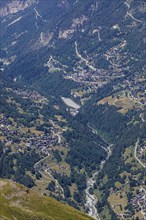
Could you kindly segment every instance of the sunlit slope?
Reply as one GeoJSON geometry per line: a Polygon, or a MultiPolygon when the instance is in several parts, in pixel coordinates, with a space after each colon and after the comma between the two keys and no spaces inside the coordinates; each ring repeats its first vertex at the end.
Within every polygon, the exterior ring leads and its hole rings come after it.
{"type": "Polygon", "coordinates": [[[55,200],[51,198],[43,196],[37,194],[33,191],[29,189],[10,180],[0,180],[0,219],[19,220],[28,220],[26,219],[33,220],[76,220],[86,220],[91,219],[91,218],[76,210],[66,205],[62,204],[55,200]]]}

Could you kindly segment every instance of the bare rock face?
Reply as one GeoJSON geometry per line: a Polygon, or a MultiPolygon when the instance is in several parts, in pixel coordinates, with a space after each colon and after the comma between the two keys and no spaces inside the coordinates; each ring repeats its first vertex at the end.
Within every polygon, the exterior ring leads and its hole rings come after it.
{"type": "Polygon", "coordinates": [[[1,4],[0,7],[0,17],[4,17],[10,14],[14,14],[29,7],[36,2],[38,1],[36,0],[16,0],[18,1],[14,0],[10,0],[12,1],[8,1],[4,4],[1,4]]]}

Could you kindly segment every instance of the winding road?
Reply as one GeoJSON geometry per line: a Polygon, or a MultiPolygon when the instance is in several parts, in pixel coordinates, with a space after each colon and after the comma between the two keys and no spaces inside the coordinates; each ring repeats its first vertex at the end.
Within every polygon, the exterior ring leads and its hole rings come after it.
{"type": "Polygon", "coordinates": [[[76,54],[82,61],[86,63],[86,64],[92,71],[96,71],[97,69],[91,65],[89,61],[87,59],[83,58],[81,54],[79,53],[78,48],[77,42],[75,42],[75,48],[76,54]]]}
{"type": "Polygon", "coordinates": [[[144,113],[140,113],[140,117],[142,122],[144,123],[145,121],[143,114],[144,113]]]}
{"type": "Polygon", "coordinates": [[[43,162],[51,156],[51,154],[47,154],[49,155],[39,161],[34,165],[34,169],[38,171],[43,177],[50,180],[51,179],[44,174],[45,173],[43,172],[47,173],[47,175],[49,175],[54,181],[57,189],[61,189],[60,190],[64,199],[64,191],[60,184],[59,184],[58,180],[53,177],[49,169],[45,169],[44,168],[42,164],[43,162]],[[41,166],[41,171],[39,168],[40,164],[41,166]],[[44,172],[42,171],[44,170],[44,172]]]}
{"type": "MultiPolygon", "coordinates": [[[[138,19],[133,16],[131,12],[127,11],[127,15],[131,17],[131,18],[137,22],[144,23],[144,21],[138,19]]],[[[123,3],[127,6],[128,10],[132,9],[131,8],[127,1],[123,3]]]]}

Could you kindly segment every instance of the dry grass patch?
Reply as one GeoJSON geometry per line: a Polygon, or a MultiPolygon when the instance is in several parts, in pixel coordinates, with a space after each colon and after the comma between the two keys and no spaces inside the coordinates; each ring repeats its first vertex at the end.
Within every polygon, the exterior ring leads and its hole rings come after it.
{"type": "Polygon", "coordinates": [[[36,128],[35,127],[31,127],[30,129],[29,127],[30,132],[38,136],[43,134],[43,132],[41,131],[36,130],[36,128]]]}
{"type": "Polygon", "coordinates": [[[77,91],[73,93],[75,94],[75,95],[79,97],[81,97],[87,94],[87,91],[77,91]]]}
{"type": "Polygon", "coordinates": [[[58,121],[62,122],[67,123],[66,119],[65,119],[60,115],[55,115],[55,117],[58,121]]]}
{"type": "Polygon", "coordinates": [[[138,217],[140,218],[138,219],[143,219],[143,216],[141,212],[139,210],[139,212],[135,214],[135,218],[138,217]]]}
{"type": "Polygon", "coordinates": [[[123,171],[120,175],[121,177],[126,176],[127,178],[130,174],[125,171],[123,171]]]}
{"type": "Polygon", "coordinates": [[[134,149],[133,151],[132,147],[128,147],[130,148],[126,148],[124,154],[123,155],[125,162],[125,164],[130,163],[131,163],[131,162],[134,158],[133,153],[134,149]]]}
{"type": "Polygon", "coordinates": [[[122,187],[122,184],[121,183],[117,181],[115,184],[116,188],[118,188],[118,189],[122,187]]]}
{"type": "Polygon", "coordinates": [[[127,111],[132,109],[136,107],[136,108],[140,108],[142,107],[137,101],[133,100],[132,100],[128,97],[125,96],[125,94],[117,94],[114,96],[110,96],[106,97],[98,102],[98,103],[96,104],[101,105],[108,103],[109,105],[113,105],[119,108],[121,108],[117,111],[123,114],[125,114],[127,111]]]}
{"type": "Polygon", "coordinates": [[[38,180],[35,181],[36,186],[33,187],[33,188],[35,191],[36,192],[40,194],[40,193],[42,194],[46,191],[46,187],[47,188],[49,183],[53,180],[51,177],[47,176],[47,177],[46,179],[43,175],[42,178],[38,180]]]}
{"type": "Polygon", "coordinates": [[[73,194],[73,193],[77,191],[77,187],[76,184],[72,184],[69,188],[71,193],[72,196],[73,194]]]}
{"type": "Polygon", "coordinates": [[[109,196],[108,201],[109,201],[111,206],[112,206],[114,210],[117,214],[122,213],[124,214],[125,211],[124,208],[126,206],[128,201],[127,200],[127,196],[125,194],[121,193],[122,194],[118,193],[114,193],[109,196]]]}
{"type": "Polygon", "coordinates": [[[6,140],[6,137],[2,136],[0,136],[0,141],[2,141],[6,140]]]}

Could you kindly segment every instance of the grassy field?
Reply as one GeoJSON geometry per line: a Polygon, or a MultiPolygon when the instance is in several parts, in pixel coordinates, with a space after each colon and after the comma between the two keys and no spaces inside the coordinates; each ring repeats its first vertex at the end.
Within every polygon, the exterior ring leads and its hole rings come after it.
{"type": "Polygon", "coordinates": [[[127,204],[127,196],[123,194],[119,193],[114,193],[109,196],[109,201],[111,205],[114,209],[115,212],[118,213],[123,213],[124,215],[124,210],[125,212],[124,208],[127,204]]]}
{"type": "Polygon", "coordinates": [[[55,115],[55,117],[58,121],[62,122],[67,123],[66,119],[65,119],[60,115],[55,115]]]}
{"type": "Polygon", "coordinates": [[[93,219],[76,210],[69,206],[62,204],[55,200],[54,199],[37,194],[32,190],[29,189],[10,180],[0,180],[0,187],[1,185],[0,192],[0,207],[1,207],[0,211],[0,215],[1,219],[8,220],[62,220],[86,220],[93,219]]]}
{"type": "Polygon", "coordinates": [[[123,114],[124,114],[130,110],[134,108],[141,108],[141,106],[138,102],[141,100],[133,100],[128,97],[128,95],[126,98],[125,93],[120,93],[122,94],[115,94],[114,96],[110,96],[106,97],[98,102],[97,104],[100,105],[104,105],[102,104],[108,103],[109,105],[113,105],[121,109],[118,110],[118,112],[119,112],[123,114]]]}

